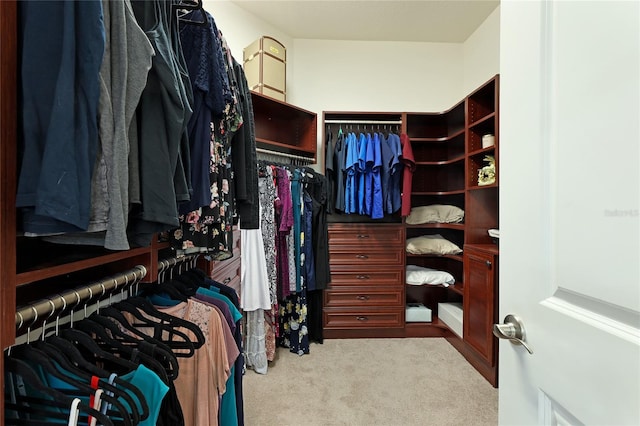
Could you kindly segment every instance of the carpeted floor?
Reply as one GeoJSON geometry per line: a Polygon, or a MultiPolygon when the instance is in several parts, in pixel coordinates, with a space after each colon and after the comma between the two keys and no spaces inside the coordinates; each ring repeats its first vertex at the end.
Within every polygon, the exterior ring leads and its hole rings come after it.
{"type": "Polygon", "coordinates": [[[325,340],[324,345],[312,344],[310,354],[300,357],[283,348],[278,349],[277,357],[266,375],[260,375],[248,369],[244,379],[245,424],[249,426],[330,425],[430,425],[434,426],[447,425],[497,425],[498,393],[444,338],[408,338],[404,339],[365,339],[325,340]]]}

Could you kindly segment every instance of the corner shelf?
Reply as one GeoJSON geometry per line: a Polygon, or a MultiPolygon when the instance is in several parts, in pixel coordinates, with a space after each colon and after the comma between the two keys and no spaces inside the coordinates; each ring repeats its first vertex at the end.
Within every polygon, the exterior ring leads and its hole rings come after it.
{"type": "Polygon", "coordinates": [[[317,114],[288,103],[280,101],[253,91],[251,92],[254,115],[256,143],[257,147],[278,153],[298,155],[307,158],[314,163],[317,159],[317,114]]]}

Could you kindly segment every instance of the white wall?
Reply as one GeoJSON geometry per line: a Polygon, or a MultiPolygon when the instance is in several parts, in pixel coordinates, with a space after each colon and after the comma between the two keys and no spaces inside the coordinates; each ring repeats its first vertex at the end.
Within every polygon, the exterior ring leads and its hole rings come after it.
{"type": "Polygon", "coordinates": [[[290,102],[319,113],[324,110],[342,111],[437,111],[453,106],[452,93],[458,93],[457,87],[462,79],[463,48],[461,44],[346,41],[295,39],[294,70],[290,102]]]}
{"type": "Polygon", "coordinates": [[[464,97],[495,75],[499,73],[500,63],[500,5],[484,22],[464,43],[463,62],[463,78],[462,91],[459,97],[460,99],[464,97]]]}
{"type": "Polygon", "coordinates": [[[291,82],[294,81],[289,77],[293,73],[291,57],[294,57],[294,43],[292,37],[277,28],[260,19],[231,2],[226,0],[203,0],[203,7],[214,17],[216,24],[224,36],[234,57],[238,62],[242,63],[243,59],[243,49],[254,41],[262,36],[267,35],[274,38],[283,44],[287,49],[287,86],[286,90],[290,91],[291,82]]]}
{"type": "MultiPolygon", "coordinates": [[[[439,112],[450,108],[483,83],[499,72],[499,54],[500,10],[499,6],[464,43],[380,42],[295,39],[226,0],[204,0],[204,6],[214,17],[219,28],[225,36],[235,58],[241,62],[243,48],[262,35],[269,35],[281,41],[287,47],[287,102],[317,113],[320,122],[322,111],[388,111],[392,112],[415,111],[439,112]]],[[[321,151],[321,124],[318,128],[318,150],[321,151]]]]}

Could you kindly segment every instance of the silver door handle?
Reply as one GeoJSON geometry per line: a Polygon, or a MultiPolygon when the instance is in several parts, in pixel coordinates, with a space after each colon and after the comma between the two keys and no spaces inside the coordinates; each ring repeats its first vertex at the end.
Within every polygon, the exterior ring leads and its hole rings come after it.
{"type": "Polygon", "coordinates": [[[497,338],[506,339],[517,345],[522,345],[530,354],[534,354],[532,350],[525,342],[525,331],[521,320],[517,316],[509,314],[504,318],[504,324],[493,324],[493,333],[497,338]]]}

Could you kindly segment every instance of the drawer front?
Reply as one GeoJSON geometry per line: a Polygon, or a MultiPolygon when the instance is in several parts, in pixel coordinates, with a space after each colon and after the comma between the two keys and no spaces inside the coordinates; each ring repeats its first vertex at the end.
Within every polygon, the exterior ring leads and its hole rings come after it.
{"type": "Polygon", "coordinates": [[[216,263],[211,273],[211,277],[212,279],[221,283],[226,284],[230,281],[236,278],[239,278],[241,273],[240,267],[241,265],[239,257],[232,260],[217,262],[216,263]]]}
{"type": "Polygon", "coordinates": [[[347,329],[370,328],[400,328],[404,327],[404,308],[398,309],[390,309],[383,311],[372,311],[364,309],[357,311],[338,311],[329,309],[325,309],[323,313],[324,327],[331,329],[347,329]]]}
{"type": "Polygon", "coordinates": [[[364,225],[360,224],[354,225],[341,225],[330,226],[329,231],[329,247],[341,246],[375,248],[375,247],[382,248],[398,247],[402,248],[404,243],[404,230],[401,226],[391,225],[364,225]]]}
{"type": "Polygon", "coordinates": [[[369,288],[372,286],[388,286],[403,287],[404,283],[403,275],[404,271],[404,267],[391,266],[382,271],[379,270],[346,268],[331,268],[331,288],[346,286],[358,286],[356,287],[366,286],[369,288]]]}
{"type": "Polygon", "coordinates": [[[373,306],[400,307],[404,306],[403,293],[401,289],[356,289],[344,290],[326,290],[324,294],[325,303],[324,306],[329,308],[336,307],[353,307],[355,308],[373,306]]]}
{"type": "Polygon", "coordinates": [[[395,249],[391,248],[384,251],[375,251],[364,249],[350,250],[336,249],[330,246],[330,266],[339,265],[352,266],[355,268],[370,268],[379,265],[403,265],[404,259],[402,250],[395,249]]]}

